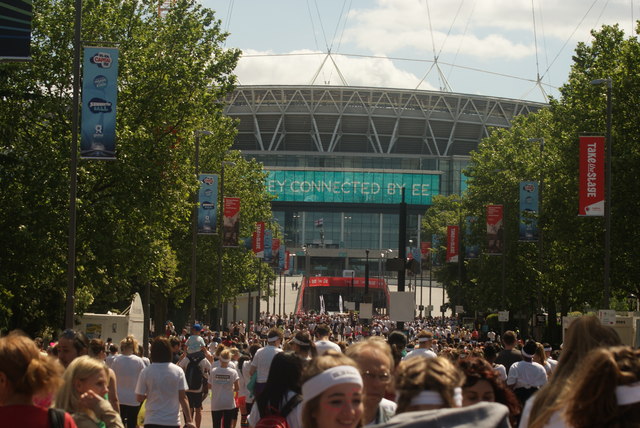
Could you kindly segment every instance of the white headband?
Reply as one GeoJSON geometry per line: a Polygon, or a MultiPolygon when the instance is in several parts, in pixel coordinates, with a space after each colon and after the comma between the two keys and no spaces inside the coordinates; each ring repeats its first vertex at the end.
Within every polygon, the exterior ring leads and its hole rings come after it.
{"type": "Polygon", "coordinates": [[[291,342],[297,344],[301,346],[310,346],[310,343],[306,343],[294,337],[295,338],[291,339],[291,342]]]}
{"type": "Polygon", "coordinates": [[[417,339],[417,342],[428,342],[434,340],[431,338],[425,337],[421,337],[417,339]]]}
{"type": "Polygon", "coordinates": [[[278,336],[272,336],[274,337],[270,337],[266,340],[269,342],[274,342],[280,339],[280,337],[278,336]]]}
{"type": "Polygon", "coordinates": [[[616,387],[616,396],[617,402],[619,406],[632,404],[640,402],[640,382],[636,382],[631,384],[625,385],[621,385],[616,387]]]}
{"type": "MultiPolygon", "coordinates": [[[[412,398],[410,406],[431,405],[441,406],[445,404],[440,393],[435,391],[423,390],[419,394],[412,398]]],[[[454,396],[453,397],[456,407],[462,407],[462,390],[459,386],[453,389],[454,396]]],[[[399,396],[396,396],[396,401],[398,401],[399,396]]]]}
{"type": "Polygon", "coordinates": [[[546,347],[545,346],[544,351],[549,352],[553,351],[552,350],[552,347],[546,347]]]}
{"type": "Polygon", "coordinates": [[[226,363],[230,362],[230,358],[227,358],[219,357],[219,359],[221,362],[225,362],[226,363]]]}
{"type": "Polygon", "coordinates": [[[524,350],[523,348],[521,351],[522,356],[529,358],[533,358],[534,356],[533,354],[529,354],[525,351],[524,350]]]}
{"type": "Polygon", "coordinates": [[[330,368],[306,381],[302,386],[302,394],[304,398],[304,401],[309,401],[322,393],[330,387],[340,384],[348,384],[346,383],[356,384],[362,388],[363,384],[360,373],[354,366],[343,365],[330,368]]]}

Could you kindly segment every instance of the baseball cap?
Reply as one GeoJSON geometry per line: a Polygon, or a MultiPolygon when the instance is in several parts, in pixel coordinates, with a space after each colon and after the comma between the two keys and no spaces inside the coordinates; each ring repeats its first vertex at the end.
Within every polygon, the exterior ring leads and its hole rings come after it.
{"type": "Polygon", "coordinates": [[[201,325],[199,324],[194,324],[192,327],[193,330],[197,331],[201,331],[202,329],[201,325]]]}

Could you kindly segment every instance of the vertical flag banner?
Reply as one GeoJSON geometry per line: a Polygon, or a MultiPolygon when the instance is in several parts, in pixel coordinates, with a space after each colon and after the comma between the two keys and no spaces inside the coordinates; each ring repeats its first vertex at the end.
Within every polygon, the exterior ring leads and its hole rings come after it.
{"type": "Polygon", "coordinates": [[[491,255],[498,255],[502,254],[503,248],[503,236],[504,232],[503,227],[503,205],[487,205],[487,221],[486,219],[488,246],[487,253],[491,255]]]}
{"type": "Polygon", "coordinates": [[[429,253],[431,248],[431,242],[427,242],[423,241],[422,243],[421,241],[420,247],[421,255],[423,259],[427,259],[429,253]]]}
{"type": "Polygon", "coordinates": [[[599,136],[580,136],[579,141],[579,216],[604,216],[605,206],[604,207],[605,195],[604,171],[605,155],[605,137],[599,136]]]}
{"type": "Polygon", "coordinates": [[[422,257],[421,249],[417,247],[413,247],[415,248],[411,248],[410,254],[411,254],[413,259],[420,263],[421,263],[422,260],[421,255],[422,257]]]}
{"type": "Polygon", "coordinates": [[[538,240],[538,226],[537,217],[539,206],[539,189],[538,182],[532,181],[524,181],[520,183],[520,200],[519,205],[520,213],[519,236],[519,240],[529,242],[534,242],[538,240]]]}
{"type": "Polygon", "coordinates": [[[285,252],[285,262],[284,269],[286,272],[290,272],[291,268],[291,257],[292,257],[291,253],[287,250],[285,252]]]}
{"type": "Polygon", "coordinates": [[[323,218],[319,218],[321,219],[314,220],[314,226],[317,227],[323,227],[323,218]]]}
{"type": "Polygon", "coordinates": [[[432,247],[434,250],[432,253],[432,266],[440,266],[441,264],[441,258],[439,257],[440,245],[440,239],[436,234],[432,234],[432,247]]]}
{"type": "Polygon", "coordinates": [[[199,179],[200,185],[198,199],[198,234],[215,234],[216,230],[218,189],[218,175],[212,174],[199,174],[199,179]]]}
{"type": "Polygon", "coordinates": [[[260,258],[264,258],[264,244],[265,226],[265,222],[257,222],[255,225],[255,231],[253,235],[254,236],[253,243],[253,251],[256,256],[260,258]]]}
{"type": "Polygon", "coordinates": [[[238,247],[240,227],[239,219],[240,213],[240,198],[236,197],[224,197],[223,212],[223,247],[238,247]]]}
{"type": "Polygon", "coordinates": [[[264,233],[264,258],[263,256],[264,261],[268,263],[272,261],[273,256],[272,251],[272,232],[269,230],[265,230],[264,233]]]}
{"type": "Polygon", "coordinates": [[[271,261],[274,267],[279,267],[279,258],[280,254],[279,252],[281,244],[281,240],[277,238],[273,238],[272,241],[271,252],[272,256],[271,261]]]}
{"type": "Polygon", "coordinates": [[[30,53],[32,10],[32,1],[28,0],[3,0],[0,4],[0,59],[7,60],[26,60],[30,59],[30,53]]]}
{"type": "Polygon", "coordinates": [[[467,216],[465,219],[465,259],[476,259],[479,257],[480,247],[477,243],[472,243],[472,233],[474,225],[477,223],[477,217],[471,216],[467,216]]]}
{"type": "Polygon", "coordinates": [[[459,226],[447,226],[447,243],[446,262],[458,262],[459,258],[459,226]]]}
{"type": "Polygon", "coordinates": [[[278,267],[283,273],[288,267],[288,262],[287,257],[288,253],[284,245],[281,245],[278,251],[279,252],[278,263],[279,263],[278,267]]]}
{"type": "Polygon", "coordinates": [[[80,154],[83,159],[115,159],[116,119],[118,60],[119,53],[117,48],[85,47],[84,52],[82,96],[81,138],[80,147],[80,154]]]}

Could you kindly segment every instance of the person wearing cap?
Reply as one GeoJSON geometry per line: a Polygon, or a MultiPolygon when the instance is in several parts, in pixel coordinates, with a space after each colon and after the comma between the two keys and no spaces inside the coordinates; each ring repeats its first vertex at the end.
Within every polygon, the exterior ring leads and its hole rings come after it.
{"type": "Polygon", "coordinates": [[[187,350],[187,354],[193,356],[198,352],[202,352],[202,356],[204,356],[204,349],[206,349],[206,345],[203,339],[200,334],[202,329],[201,325],[196,323],[192,326],[191,330],[191,334],[186,341],[185,344],[187,350]]]}
{"type": "Polygon", "coordinates": [[[306,428],[350,428],[361,427],[363,423],[363,380],[355,362],[344,354],[330,350],[323,355],[312,360],[305,370],[302,377],[302,426],[306,428]]]}
{"type": "Polygon", "coordinates": [[[401,360],[407,360],[414,357],[421,356],[427,358],[433,358],[437,357],[436,353],[431,350],[432,343],[433,339],[433,334],[430,332],[425,330],[421,330],[418,334],[416,341],[417,341],[417,347],[405,355],[401,360]]]}
{"type": "Polygon", "coordinates": [[[513,363],[508,372],[507,385],[512,387],[517,397],[523,406],[526,401],[532,395],[547,382],[547,374],[545,368],[541,365],[533,361],[533,358],[537,349],[537,345],[535,341],[529,340],[521,350],[523,360],[518,362],[513,363]]]}
{"type": "Polygon", "coordinates": [[[267,335],[267,345],[257,351],[251,363],[251,368],[249,373],[249,377],[253,376],[254,373],[257,373],[256,381],[254,389],[254,396],[257,398],[264,389],[267,381],[270,367],[273,359],[276,354],[283,351],[280,347],[283,338],[282,333],[278,328],[272,328],[267,335]]]}

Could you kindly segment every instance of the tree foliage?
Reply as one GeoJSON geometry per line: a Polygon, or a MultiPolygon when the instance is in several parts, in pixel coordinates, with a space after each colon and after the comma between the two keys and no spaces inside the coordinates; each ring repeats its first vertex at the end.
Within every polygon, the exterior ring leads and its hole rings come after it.
{"type": "MultiPolygon", "coordinates": [[[[78,168],[76,312],[90,310],[99,312],[127,306],[132,295],[151,283],[154,302],[178,306],[188,297],[191,260],[191,219],[194,193],[197,187],[194,165],[194,130],[206,129],[212,134],[201,138],[201,172],[219,173],[223,160],[233,160],[236,166],[227,167],[226,195],[242,196],[243,213],[242,234],[250,235],[252,221],[270,217],[269,195],[264,191],[262,165],[242,159],[239,153],[230,151],[235,133],[235,122],[222,114],[222,99],[235,85],[234,71],[240,52],[222,47],[227,36],[213,12],[193,0],[178,0],[164,18],[157,14],[158,1],[83,0],[82,40],[89,46],[117,46],[121,52],[118,76],[117,161],[80,161],[78,168]]],[[[0,329],[19,327],[34,334],[47,326],[60,327],[64,315],[69,217],[69,168],[71,133],[74,1],[68,0],[46,0],[34,3],[32,62],[0,64],[0,182],[1,252],[0,281],[0,329]]],[[[211,254],[216,239],[200,239],[198,257],[203,268],[198,274],[199,292],[213,293],[211,276],[217,261],[211,254]]],[[[223,261],[229,274],[225,295],[232,295],[243,281],[237,276],[245,272],[247,254],[227,252],[223,261]]],[[[206,310],[207,299],[198,300],[199,309],[206,310]]]]}

